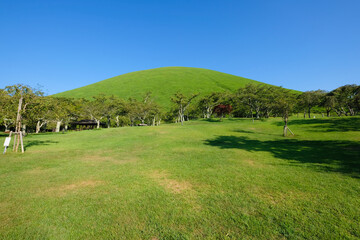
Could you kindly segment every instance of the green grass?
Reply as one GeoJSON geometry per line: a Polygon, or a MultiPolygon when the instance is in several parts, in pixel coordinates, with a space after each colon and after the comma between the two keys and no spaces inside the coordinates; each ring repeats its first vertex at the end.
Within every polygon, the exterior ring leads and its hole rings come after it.
{"type": "Polygon", "coordinates": [[[246,119],[227,119],[222,122],[210,121],[196,121],[187,123],[183,126],[172,124],[155,127],[133,127],[53,134],[30,135],[25,138],[26,154],[12,154],[0,155],[0,239],[285,239],[360,239],[360,142],[360,118],[303,119],[294,117],[289,125],[295,137],[282,138],[282,124],[280,118],[254,122],[246,119]]]}
{"type": "Polygon", "coordinates": [[[183,67],[164,67],[153,69],[133,72],[121,75],[79,88],[56,94],[53,96],[79,98],[90,98],[99,94],[114,95],[126,99],[130,97],[141,99],[148,91],[152,92],[157,102],[162,106],[168,108],[170,105],[170,100],[172,95],[179,91],[186,94],[200,93],[204,95],[216,91],[224,91],[229,90],[233,91],[249,83],[260,84],[261,82],[224,73],[207,69],[183,67]]]}

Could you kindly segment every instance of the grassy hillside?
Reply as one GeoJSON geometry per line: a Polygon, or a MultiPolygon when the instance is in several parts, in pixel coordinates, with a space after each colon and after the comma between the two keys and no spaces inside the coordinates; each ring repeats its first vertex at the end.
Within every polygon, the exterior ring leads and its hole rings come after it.
{"type": "Polygon", "coordinates": [[[115,95],[123,98],[127,98],[131,97],[140,98],[148,91],[152,92],[158,103],[165,107],[169,107],[170,103],[170,97],[179,90],[185,94],[198,93],[206,94],[214,91],[235,90],[249,83],[259,84],[260,82],[253,80],[211,70],[198,68],[180,67],[165,67],[141,71],[133,72],[108,79],[89,85],[79,88],[57,94],[55,96],[79,98],[90,98],[101,93],[109,95],[115,95]]]}
{"type": "Polygon", "coordinates": [[[25,139],[26,153],[0,155],[0,239],[327,239],[360,239],[360,203],[360,133],[360,118],[306,119],[292,119],[289,124],[296,137],[282,138],[282,120],[273,118],[264,122],[245,119],[230,119],[223,122],[199,121],[190,122],[183,126],[172,124],[155,127],[132,127],[52,134],[29,135],[25,139]]]}

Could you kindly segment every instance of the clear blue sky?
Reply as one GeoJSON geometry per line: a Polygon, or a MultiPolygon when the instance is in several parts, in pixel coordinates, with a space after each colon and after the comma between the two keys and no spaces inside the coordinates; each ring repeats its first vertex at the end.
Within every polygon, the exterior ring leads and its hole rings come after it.
{"type": "Polygon", "coordinates": [[[27,84],[35,87],[40,84],[47,94],[51,94],[79,87],[121,74],[134,71],[167,66],[181,66],[207,68],[249,78],[268,83],[302,91],[320,89],[331,90],[341,85],[353,83],[360,84],[360,0],[217,0],[138,0],[121,1],[99,0],[55,0],[33,1],[0,0],[0,88],[17,83],[27,84]]]}

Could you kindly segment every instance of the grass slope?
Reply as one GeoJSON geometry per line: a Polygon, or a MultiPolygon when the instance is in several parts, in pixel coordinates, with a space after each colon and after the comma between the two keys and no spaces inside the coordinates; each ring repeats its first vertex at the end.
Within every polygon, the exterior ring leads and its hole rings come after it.
{"type": "Polygon", "coordinates": [[[148,91],[152,92],[158,103],[165,107],[170,107],[170,97],[178,91],[182,92],[186,94],[199,93],[206,94],[214,91],[235,90],[249,83],[261,84],[261,82],[224,73],[207,69],[183,67],[165,67],[141,71],[133,72],[121,75],[79,88],[56,94],[55,96],[79,98],[90,98],[101,93],[108,95],[115,95],[124,98],[134,97],[140,99],[148,91]]]}
{"type": "Polygon", "coordinates": [[[360,180],[360,133],[360,118],[318,119],[293,119],[289,123],[296,137],[282,138],[282,122],[278,119],[263,122],[244,119],[232,119],[221,122],[193,121],[182,126],[172,124],[158,127],[131,127],[56,134],[31,135],[25,138],[26,153],[22,155],[11,153],[0,156],[0,239],[285,239],[360,239],[360,180]]]}

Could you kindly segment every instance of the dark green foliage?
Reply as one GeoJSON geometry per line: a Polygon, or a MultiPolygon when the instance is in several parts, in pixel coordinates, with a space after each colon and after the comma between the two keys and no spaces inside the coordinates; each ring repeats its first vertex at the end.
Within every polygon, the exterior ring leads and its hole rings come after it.
{"type": "Polygon", "coordinates": [[[325,95],[325,91],[321,90],[318,90],[314,91],[307,91],[298,96],[298,103],[299,107],[304,109],[304,119],[307,111],[308,114],[308,118],[311,118],[311,109],[316,106],[319,106],[321,103],[322,99],[325,95]]]}
{"type": "Polygon", "coordinates": [[[357,114],[360,110],[360,86],[354,84],[352,85],[345,85],[338,88],[332,91],[328,94],[328,96],[333,98],[332,108],[338,115],[339,116],[344,115],[349,116],[353,116],[357,114]]]}

